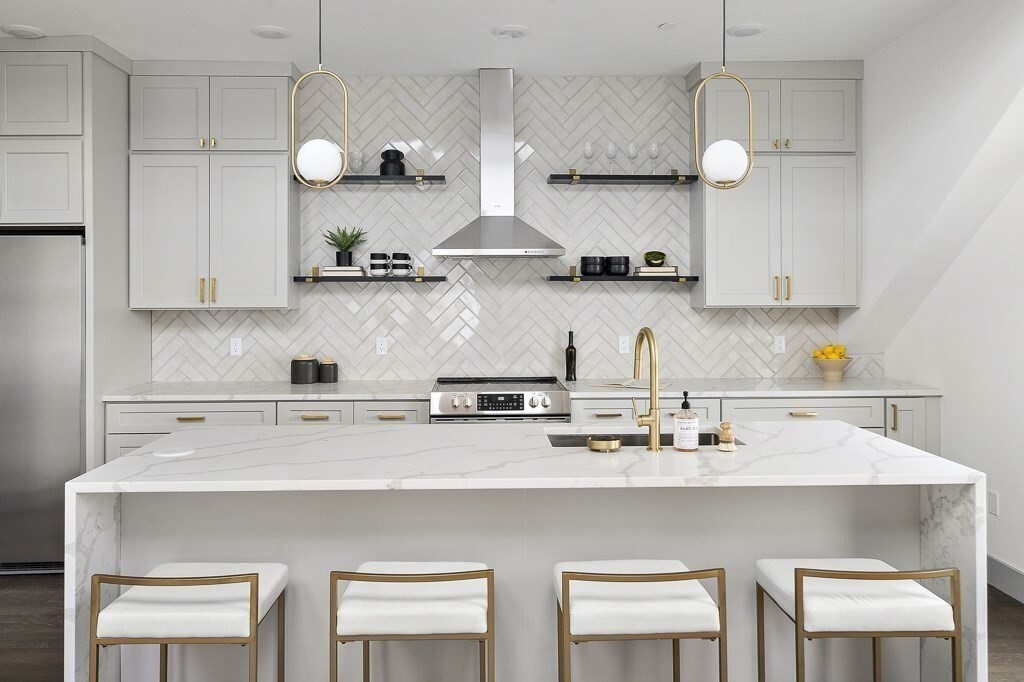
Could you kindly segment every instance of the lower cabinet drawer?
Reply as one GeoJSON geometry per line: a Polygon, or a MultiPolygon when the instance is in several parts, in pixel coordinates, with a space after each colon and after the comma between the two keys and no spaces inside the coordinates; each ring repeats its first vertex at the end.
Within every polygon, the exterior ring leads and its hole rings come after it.
{"type": "Polygon", "coordinates": [[[145,434],[111,434],[106,436],[105,447],[105,461],[109,462],[115,459],[131,452],[139,448],[143,447],[167,434],[157,433],[149,433],[145,434]]]}
{"type": "Polygon", "coordinates": [[[273,403],[146,403],[108,404],[106,410],[106,433],[165,433],[182,429],[224,426],[273,425],[277,422],[273,403]]]}
{"type": "MultiPolygon", "coordinates": [[[[633,414],[632,402],[628,399],[598,399],[596,400],[573,400],[571,404],[571,422],[576,423],[590,423],[614,425],[636,425],[636,420],[633,414]]],[[[643,407],[638,399],[638,409],[643,409],[643,407]]]]}
{"type": "Polygon", "coordinates": [[[296,424],[311,425],[321,425],[330,424],[351,425],[353,421],[353,404],[349,402],[310,402],[281,402],[277,404],[277,424],[282,425],[292,425],[296,424]]]}
{"type": "MultiPolygon", "coordinates": [[[[702,429],[705,425],[718,426],[722,420],[721,399],[690,399],[691,410],[698,416],[699,423],[702,429]]],[[[676,413],[681,410],[682,398],[674,398],[670,399],[662,398],[660,402],[661,421],[663,426],[662,431],[671,430],[671,426],[666,429],[665,424],[670,424],[676,413]]],[[[638,401],[640,409],[647,411],[648,400],[638,401]]]]}
{"type": "Polygon", "coordinates": [[[861,427],[883,428],[885,424],[884,399],[880,398],[779,399],[773,398],[763,399],[722,399],[722,420],[733,422],[770,421],[787,421],[837,420],[861,427]]]}
{"type": "Polygon", "coordinates": [[[429,423],[429,401],[404,401],[400,402],[378,401],[354,402],[354,424],[425,423],[429,423]]]}

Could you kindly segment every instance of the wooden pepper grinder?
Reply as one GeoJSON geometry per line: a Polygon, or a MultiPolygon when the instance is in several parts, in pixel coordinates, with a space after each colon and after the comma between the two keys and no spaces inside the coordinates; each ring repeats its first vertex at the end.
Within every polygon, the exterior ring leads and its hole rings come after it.
{"type": "Polygon", "coordinates": [[[732,424],[729,422],[721,422],[721,433],[719,439],[718,450],[724,452],[736,452],[737,448],[734,435],[732,432],[732,424]]]}

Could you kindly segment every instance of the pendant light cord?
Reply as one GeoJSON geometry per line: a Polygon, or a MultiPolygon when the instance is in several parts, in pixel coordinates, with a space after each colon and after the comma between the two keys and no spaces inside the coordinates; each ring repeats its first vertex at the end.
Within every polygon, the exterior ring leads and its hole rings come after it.
{"type": "Polygon", "coordinates": [[[726,34],[727,30],[726,23],[726,0],[723,0],[722,5],[722,14],[723,18],[722,23],[723,28],[722,43],[722,67],[723,73],[726,69],[726,34]]]}
{"type": "Polygon", "coordinates": [[[322,69],[323,62],[322,57],[322,7],[323,3],[322,0],[318,0],[318,68],[322,69]]]}

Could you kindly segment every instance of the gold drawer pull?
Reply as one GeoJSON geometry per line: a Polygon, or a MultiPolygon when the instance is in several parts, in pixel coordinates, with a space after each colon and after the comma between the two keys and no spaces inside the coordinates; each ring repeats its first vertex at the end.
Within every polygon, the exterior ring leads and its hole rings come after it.
{"type": "Polygon", "coordinates": [[[217,303],[216,293],[217,277],[211,278],[210,293],[210,297],[211,303],[217,303]]]}
{"type": "Polygon", "coordinates": [[[891,407],[892,411],[892,431],[897,433],[898,429],[898,404],[893,403],[891,407]]]}
{"type": "Polygon", "coordinates": [[[204,137],[200,137],[199,140],[199,146],[202,148],[206,147],[205,146],[205,139],[204,137]]]}
{"type": "Polygon", "coordinates": [[[211,137],[210,140],[210,144],[211,148],[216,148],[216,139],[213,137],[211,137]]]}
{"type": "Polygon", "coordinates": [[[785,289],[786,291],[785,298],[786,302],[791,300],[792,288],[792,280],[791,276],[785,276],[785,282],[786,286],[785,289]]]}
{"type": "Polygon", "coordinates": [[[179,416],[175,418],[179,422],[205,422],[207,416],[179,416]]]}
{"type": "Polygon", "coordinates": [[[623,417],[623,413],[619,412],[617,413],[596,413],[594,417],[601,418],[616,418],[623,417]]]}
{"type": "Polygon", "coordinates": [[[329,420],[329,415],[320,415],[302,414],[300,418],[304,421],[324,421],[329,420]]]}
{"type": "Polygon", "coordinates": [[[205,303],[205,288],[206,282],[205,278],[199,278],[199,300],[200,304],[205,303]]]}
{"type": "Polygon", "coordinates": [[[790,411],[789,415],[793,417],[816,417],[820,414],[816,411],[803,411],[805,412],[790,411]]]}
{"type": "Polygon", "coordinates": [[[396,421],[402,421],[406,419],[406,414],[378,414],[377,416],[378,420],[382,420],[389,421],[393,420],[396,421]]]}
{"type": "Polygon", "coordinates": [[[780,291],[781,283],[780,285],[781,280],[779,276],[775,276],[774,279],[775,288],[774,299],[776,301],[780,300],[780,291]]]}

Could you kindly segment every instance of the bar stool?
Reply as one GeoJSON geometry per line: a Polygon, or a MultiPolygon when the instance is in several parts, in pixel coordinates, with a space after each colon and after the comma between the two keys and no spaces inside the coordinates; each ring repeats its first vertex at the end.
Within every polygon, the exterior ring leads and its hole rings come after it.
{"type": "Polygon", "coordinates": [[[368,562],[359,566],[356,572],[332,571],[330,580],[330,682],[338,681],[338,644],[363,641],[363,681],[370,681],[370,641],[436,640],[467,640],[479,642],[480,682],[493,682],[495,674],[494,571],[482,563],[462,562],[368,562]],[[338,581],[351,582],[339,601],[338,581]]]}
{"type": "Polygon", "coordinates": [[[828,638],[872,638],[874,681],[881,681],[881,641],[883,637],[937,637],[951,640],[952,658],[952,680],[959,682],[963,679],[959,569],[900,571],[880,560],[860,558],[832,559],[764,559],[756,561],[756,591],[758,658],[758,681],[765,682],[766,664],[764,629],[764,598],[765,594],[794,622],[796,630],[796,682],[805,681],[805,639],[828,638]],[[951,604],[944,601],[915,580],[950,579],[951,604]]]}
{"type": "Polygon", "coordinates": [[[91,593],[90,682],[99,681],[99,648],[114,645],[160,644],[160,681],[166,682],[168,673],[168,645],[173,644],[232,644],[248,646],[248,681],[256,682],[258,626],[273,606],[277,604],[278,648],[278,681],[284,681],[285,588],[288,581],[288,566],[274,563],[167,563],[158,566],[143,577],[135,577],[97,574],[92,576],[91,593]],[[101,609],[101,585],[132,586],[107,606],[101,609]]]}
{"type": "Polygon", "coordinates": [[[719,666],[719,682],[727,682],[726,603],[725,569],[691,571],[679,560],[606,560],[565,562],[554,566],[557,618],[559,682],[571,682],[570,644],[595,641],[634,640],[672,640],[673,681],[680,682],[680,639],[718,640],[719,666]],[[699,580],[715,579],[717,588],[717,604],[699,580]]]}

